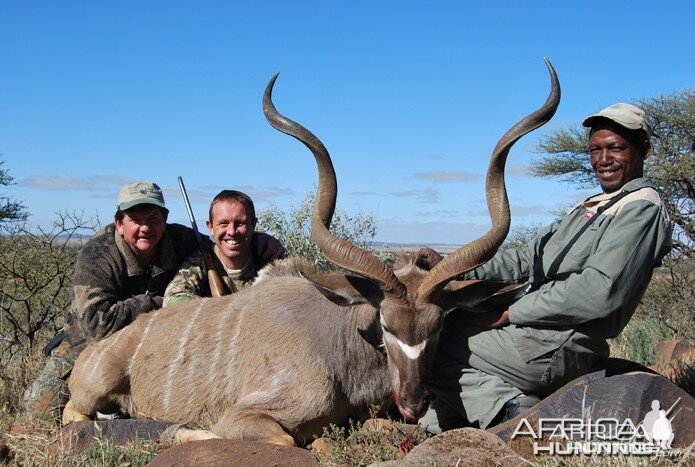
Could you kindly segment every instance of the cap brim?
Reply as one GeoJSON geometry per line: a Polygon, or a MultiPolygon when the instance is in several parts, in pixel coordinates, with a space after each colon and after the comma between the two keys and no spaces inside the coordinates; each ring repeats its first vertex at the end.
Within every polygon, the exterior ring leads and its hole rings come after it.
{"type": "Polygon", "coordinates": [[[599,118],[604,118],[606,117],[601,117],[597,115],[591,115],[583,120],[582,125],[585,127],[592,127],[592,122],[596,121],[599,118]]]}
{"type": "Polygon", "coordinates": [[[117,206],[118,210],[125,211],[135,206],[147,204],[157,206],[167,211],[168,213],[168,210],[164,204],[155,200],[148,198],[138,199],[122,203],[117,206]]]}
{"type": "Polygon", "coordinates": [[[624,121],[619,120],[615,118],[606,116],[606,115],[595,114],[586,118],[581,124],[585,127],[593,127],[595,122],[599,120],[604,120],[611,121],[623,127],[631,130],[635,130],[642,129],[641,125],[634,123],[627,123],[624,121]]]}

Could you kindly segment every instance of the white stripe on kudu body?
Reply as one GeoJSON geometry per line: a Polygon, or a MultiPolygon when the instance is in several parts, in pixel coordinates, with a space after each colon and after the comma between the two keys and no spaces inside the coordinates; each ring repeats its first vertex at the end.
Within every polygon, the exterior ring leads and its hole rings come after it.
{"type": "Polygon", "coordinates": [[[214,340],[214,349],[210,360],[211,364],[211,367],[208,373],[208,384],[211,385],[220,380],[218,373],[221,366],[219,362],[222,350],[222,336],[223,328],[229,317],[229,310],[227,310],[223,313],[219,313],[217,319],[218,319],[216,329],[214,340]]]}
{"type": "Polygon", "coordinates": [[[91,373],[90,377],[94,378],[97,370],[101,367],[103,359],[111,355],[111,350],[119,341],[124,334],[123,332],[119,332],[114,335],[112,340],[104,347],[100,349],[100,352],[94,352],[93,355],[97,355],[96,362],[91,365],[91,373]]]}
{"type": "Polygon", "coordinates": [[[143,333],[136,349],[129,361],[127,369],[127,374],[131,374],[133,364],[138,355],[141,348],[147,336],[154,318],[151,316],[143,333]]]}
{"type": "Polygon", "coordinates": [[[199,314],[204,301],[201,301],[196,308],[193,315],[185,327],[179,340],[179,344],[177,352],[173,362],[169,367],[169,369],[166,381],[163,402],[164,409],[165,413],[169,411],[171,395],[174,380],[176,376],[177,370],[185,354],[186,346],[191,331],[199,314]]]}

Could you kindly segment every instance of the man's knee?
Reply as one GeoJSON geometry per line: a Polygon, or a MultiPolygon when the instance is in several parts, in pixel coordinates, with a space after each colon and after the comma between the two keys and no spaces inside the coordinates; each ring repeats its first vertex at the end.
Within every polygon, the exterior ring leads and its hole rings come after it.
{"type": "Polygon", "coordinates": [[[69,398],[67,380],[73,367],[76,355],[65,340],[61,345],[54,349],[38,377],[25,392],[23,398],[23,404],[26,412],[40,418],[52,419],[59,418],[60,410],[65,404],[69,398]]]}
{"type": "Polygon", "coordinates": [[[26,412],[38,418],[53,419],[59,418],[61,408],[65,405],[69,398],[67,381],[61,378],[49,375],[43,375],[33,383],[27,390],[24,395],[23,402],[26,412]]]}

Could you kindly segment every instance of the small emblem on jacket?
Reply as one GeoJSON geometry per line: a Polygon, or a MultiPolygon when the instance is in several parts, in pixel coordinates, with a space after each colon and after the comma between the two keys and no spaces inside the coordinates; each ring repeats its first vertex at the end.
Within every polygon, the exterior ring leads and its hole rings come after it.
{"type": "Polygon", "coordinates": [[[584,218],[587,220],[591,219],[591,218],[596,214],[590,211],[588,211],[584,214],[584,218]]]}

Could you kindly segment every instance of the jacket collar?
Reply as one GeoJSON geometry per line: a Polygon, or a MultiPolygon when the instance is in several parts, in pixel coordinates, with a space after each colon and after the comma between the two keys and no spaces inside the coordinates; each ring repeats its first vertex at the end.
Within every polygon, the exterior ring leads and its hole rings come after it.
{"type": "Polygon", "coordinates": [[[655,188],[653,182],[649,179],[645,177],[641,177],[632,180],[625,184],[621,189],[611,193],[603,193],[591,196],[581,203],[583,206],[597,204],[601,202],[609,200],[620,194],[622,192],[632,192],[647,187],[655,188]]]}

